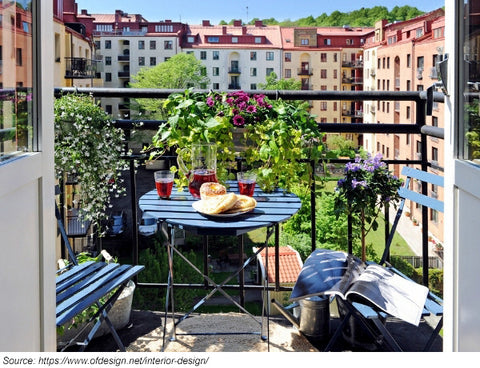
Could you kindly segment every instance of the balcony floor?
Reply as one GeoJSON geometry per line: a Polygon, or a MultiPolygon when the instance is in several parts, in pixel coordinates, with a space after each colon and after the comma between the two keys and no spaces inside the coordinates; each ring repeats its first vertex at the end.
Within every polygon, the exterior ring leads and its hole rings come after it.
{"type": "MultiPolygon", "coordinates": [[[[167,341],[166,352],[311,352],[322,351],[325,345],[325,341],[315,341],[307,338],[301,334],[285,319],[281,316],[273,316],[270,320],[270,346],[256,335],[177,335],[177,341],[167,341]]],[[[128,352],[160,352],[162,347],[163,327],[163,312],[133,310],[132,314],[131,323],[126,327],[118,331],[121,338],[125,345],[128,352]]],[[[212,325],[216,332],[225,331],[259,331],[259,325],[248,316],[240,313],[219,313],[215,314],[196,314],[180,323],[177,328],[177,333],[197,332],[212,332],[212,325]]],[[[420,351],[427,340],[432,330],[428,322],[422,321],[418,329],[406,323],[396,321],[388,322],[389,329],[405,351],[412,352],[420,351]]],[[[109,335],[92,340],[86,351],[95,352],[109,352],[118,350],[114,341],[109,335]]],[[[334,350],[339,351],[382,351],[372,349],[368,346],[353,346],[340,339],[334,350]]],[[[437,338],[431,350],[435,352],[442,352],[442,338],[437,338]]],[[[330,328],[331,334],[339,321],[332,312],[330,328]]],[[[170,338],[171,324],[170,318],[167,324],[167,333],[170,338]]]]}

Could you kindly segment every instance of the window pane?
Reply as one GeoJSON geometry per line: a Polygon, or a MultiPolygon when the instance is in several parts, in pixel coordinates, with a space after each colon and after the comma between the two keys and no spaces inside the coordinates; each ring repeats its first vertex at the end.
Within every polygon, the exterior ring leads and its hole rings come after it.
{"type": "Polygon", "coordinates": [[[465,60],[464,101],[465,111],[464,134],[459,134],[460,137],[464,135],[464,145],[460,144],[460,148],[459,157],[468,160],[473,160],[475,163],[480,164],[480,127],[479,102],[480,80],[480,46],[478,42],[480,41],[480,21],[478,14],[480,11],[480,3],[477,1],[465,1],[465,37],[463,51],[465,54],[463,58],[465,60]]]}
{"type": "Polygon", "coordinates": [[[0,161],[3,161],[17,154],[34,150],[34,133],[32,116],[33,106],[32,90],[33,78],[32,29],[32,1],[11,1],[8,6],[3,5],[0,9],[1,22],[0,45],[0,161]]]}

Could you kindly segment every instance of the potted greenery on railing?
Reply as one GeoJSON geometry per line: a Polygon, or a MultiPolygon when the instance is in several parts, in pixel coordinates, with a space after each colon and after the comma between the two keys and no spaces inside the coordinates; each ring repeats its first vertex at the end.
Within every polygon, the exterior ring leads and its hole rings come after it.
{"type": "MultiPolygon", "coordinates": [[[[153,140],[154,154],[161,154],[170,149],[178,153],[182,148],[190,148],[194,142],[212,142],[217,144],[217,176],[221,183],[232,177],[231,164],[237,157],[243,159],[246,166],[257,172],[257,181],[264,190],[270,191],[279,186],[289,191],[294,184],[303,183],[308,186],[313,177],[309,164],[299,161],[304,158],[319,159],[323,152],[322,135],[314,118],[302,104],[280,100],[271,100],[261,94],[251,95],[241,91],[229,93],[199,93],[188,90],[181,94],[173,94],[164,102],[164,107],[168,114],[168,121],[160,127],[153,140]],[[240,138],[234,140],[234,132],[240,132],[240,138]]],[[[187,185],[187,179],[181,176],[175,180],[180,187],[187,185]]]]}

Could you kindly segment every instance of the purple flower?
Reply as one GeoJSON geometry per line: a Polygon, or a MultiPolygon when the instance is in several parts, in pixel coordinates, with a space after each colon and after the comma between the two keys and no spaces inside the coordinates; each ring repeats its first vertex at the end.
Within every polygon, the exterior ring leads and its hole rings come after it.
{"type": "Polygon", "coordinates": [[[352,187],[354,190],[357,186],[366,187],[367,187],[367,184],[365,180],[359,181],[358,181],[355,179],[353,179],[352,182],[352,187]]]}
{"type": "Polygon", "coordinates": [[[210,107],[214,106],[214,100],[210,95],[208,98],[207,96],[206,104],[210,107]]]}
{"type": "Polygon", "coordinates": [[[338,179],[337,186],[338,187],[343,187],[344,183],[345,183],[345,179],[340,179],[339,181],[338,179]]]}
{"type": "Polygon", "coordinates": [[[233,118],[233,124],[237,126],[243,126],[245,123],[244,118],[240,115],[235,115],[233,118]]]}
{"type": "Polygon", "coordinates": [[[252,105],[249,105],[246,109],[247,112],[250,113],[256,113],[257,111],[256,107],[252,105]]]}

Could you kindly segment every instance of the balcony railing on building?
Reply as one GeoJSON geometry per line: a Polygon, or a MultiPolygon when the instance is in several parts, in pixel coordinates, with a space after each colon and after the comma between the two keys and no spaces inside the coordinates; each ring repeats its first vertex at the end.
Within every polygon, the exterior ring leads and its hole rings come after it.
{"type": "Polygon", "coordinates": [[[232,83],[228,85],[228,89],[231,90],[240,90],[241,88],[240,84],[236,83],[232,83]]]}
{"type": "Polygon", "coordinates": [[[65,78],[74,79],[79,79],[96,78],[96,73],[100,70],[99,66],[101,63],[100,61],[96,60],[74,57],[65,57],[66,65],[65,78]]]}
{"type": "Polygon", "coordinates": [[[297,73],[297,74],[301,76],[302,75],[309,75],[307,76],[313,75],[313,69],[311,68],[298,68],[297,73]]]}
{"type": "Polygon", "coordinates": [[[238,67],[231,67],[230,69],[229,67],[228,73],[231,74],[241,74],[240,68],[238,67]]]}

